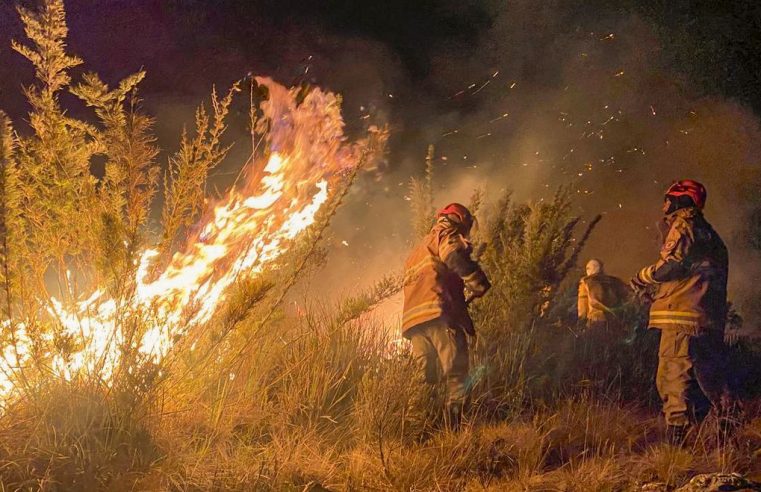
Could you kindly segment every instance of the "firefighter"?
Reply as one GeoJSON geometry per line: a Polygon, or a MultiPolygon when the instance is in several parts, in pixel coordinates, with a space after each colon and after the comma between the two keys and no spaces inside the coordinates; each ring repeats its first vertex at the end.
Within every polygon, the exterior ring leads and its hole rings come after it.
{"type": "Polygon", "coordinates": [[[403,320],[402,325],[403,336],[411,341],[413,356],[421,367],[427,383],[432,384],[442,381],[446,382],[447,394],[445,419],[448,425],[455,428],[459,425],[462,411],[469,394],[469,368],[467,335],[475,335],[473,323],[468,312],[468,304],[472,299],[483,296],[490,287],[488,279],[478,264],[471,256],[472,247],[468,239],[474,218],[466,207],[457,203],[452,203],[438,211],[435,225],[420,243],[412,251],[405,264],[403,320]],[[470,293],[466,301],[465,288],[470,293]]]}
{"type": "Polygon", "coordinates": [[[616,277],[608,275],[604,272],[604,264],[598,259],[590,259],[585,268],[586,276],[580,280],[578,290],[578,318],[585,326],[587,330],[598,329],[606,329],[616,324],[618,313],[629,296],[628,288],[622,280],[616,277]]]}
{"type": "Polygon", "coordinates": [[[726,427],[735,404],[727,385],[727,348],[724,342],[724,331],[727,309],[728,252],[724,242],[703,216],[707,193],[703,185],[693,180],[683,180],[673,183],[666,192],[663,207],[664,216],[659,227],[664,236],[658,261],[642,269],[631,282],[633,288],[652,302],[649,314],[649,327],[661,330],[656,386],[662,400],[667,429],[667,438],[673,444],[682,445],[689,425],[700,423],[713,406],[726,427]]]}
{"type": "Polygon", "coordinates": [[[582,370],[587,384],[603,387],[613,373],[619,374],[620,370],[611,372],[612,368],[618,365],[619,354],[616,345],[622,337],[614,335],[621,326],[619,319],[624,304],[629,296],[628,286],[621,279],[605,274],[602,261],[593,258],[585,266],[586,275],[580,280],[578,290],[578,316],[580,332],[574,340],[574,364],[577,370],[582,370]]]}

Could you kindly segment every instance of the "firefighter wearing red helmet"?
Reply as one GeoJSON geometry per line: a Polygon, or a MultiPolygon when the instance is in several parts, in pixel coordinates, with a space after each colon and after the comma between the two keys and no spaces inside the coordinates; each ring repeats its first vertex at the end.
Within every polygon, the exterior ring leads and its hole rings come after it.
{"type": "Polygon", "coordinates": [[[489,281],[477,262],[472,257],[472,247],[468,238],[474,219],[467,207],[453,202],[440,210],[434,227],[413,250],[405,263],[404,298],[402,329],[404,337],[410,340],[414,357],[421,367],[428,384],[445,381],[447,388],[447,417],[449,425],[456,427],[459,423],[462,411],[469,393],[468,374],[469,370],[467,334],[475,334],[473,323],[468,313],[465,289],[469,291],[471,298],[483,296],[490,287],[489,281]]]}
{"type": "Polygon", "coordinates": [[[699,423],[713,406],[725,423],[729,422],[732,400],[727,385],[727,351],[724,341],[727,299],[728,253],[725,244],[703,215],[707,194],[704,185],[692,180],[682,180],[672,184],[665,193],[661,228],[664,238],[657,262],[642,269],[630,283],[639,294],[646,293],[651,302],[648,327],[662,330],[656,384],[662,400],[667,427],[667,436],[672,443],[682,443],[690,424],[699,423]]]}

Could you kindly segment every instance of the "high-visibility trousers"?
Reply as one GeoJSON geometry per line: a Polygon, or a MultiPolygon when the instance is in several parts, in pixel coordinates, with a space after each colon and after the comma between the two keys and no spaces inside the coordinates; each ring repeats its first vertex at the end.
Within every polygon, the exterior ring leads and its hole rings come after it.
{"type": "Polygon", "coordinates": [[[700,422],[708,413],[713,405],[720,412],[727,411],[734,402],[734,397],[728,386],[728,350],[721,331],[707,331],[694,335],[674,330],[662,330],[659,351],[659,360],[656,378],[656,385],[663,403],[663,410],[667,425],[683,426],[693,422],[700,422]]]}
{"type": "Polygon", "coordinates": [[[407,335],[410,339],[413,356],[424,375],[426,383],[433,384],[441,382],[446,383],[448,404],[464,403],[469,393],[468,381],[469,369],[468,346],[466,335],[462,329],[451,328],[441,317],[421,324],[410,329],[407,335]]]}

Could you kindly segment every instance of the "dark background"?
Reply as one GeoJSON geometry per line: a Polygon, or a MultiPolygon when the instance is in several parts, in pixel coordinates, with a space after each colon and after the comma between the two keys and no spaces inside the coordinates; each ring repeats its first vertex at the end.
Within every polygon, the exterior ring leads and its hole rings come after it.
{"type": "MultiPolygon", "coordinates": [[[[451,50],[474,53],[479,46],[479,38],[510,5],[538,3],[550,8],[536,8],[532,22],[543,23],[548,9],[566,25],[557,35],[598,28],[610,19],[638,15],[657,32],[665,54],[662,62],[685,74],[702,91],[738,99],[758,110],[761,106],[761,5],[753,0],[719,1],[644,1],[623,0],[603,1],[523,2],[430,0],[405,1],[330,0],[309,2],[290,0],[72,0],[66,2],[73,49],[106,77],[115,78],[144,65],[153,75],[145,84],[146,95],[165,92],[194,95],[195,86],[203,87],[241,75],[248,69],[256,69],[284,77],[296,75],[308,55],[328,52],[336,39],[353,37],[379,43],[396,60],[404,74],[419,84],[428,81],[432,60],[451,50]]],[[[7,53],[8,45],[4,42],[2,81],[5,106],[17,109],[6,93],[14,88],[25,65],[7,53]]],[[[34,1],[3,1],[0,10],[0,31],[6,37],[20,38],[20,26],[14,7],[18,4],[33,6],[34,1]]],[[[540,67],[528,68],[523,75],[528,79],[545,80],[540,67]]],[[[526,47],[540,56],[546,56],[547,45],[526,47]]],[[[516,30],[528,27],[516,25],[516,30]]]]}

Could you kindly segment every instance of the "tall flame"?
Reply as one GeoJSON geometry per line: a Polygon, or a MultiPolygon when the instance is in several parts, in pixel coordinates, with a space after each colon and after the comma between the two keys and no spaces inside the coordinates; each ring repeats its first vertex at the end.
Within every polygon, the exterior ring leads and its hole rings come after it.
{"type": "MultiPolygon", "coordinates": [[[[241,276],[255,275],[286,251],[296,237],[314,223],[317,213],[326,202],[338,176],[358,164],[357,146],[346,142],[338,97],[315,88],[298,104],[296,92],[265,78],[257,78],[258,83],[269,88],[269,98],[261,106],[268,129],[269,154],[264,162],[255,162],[246,172],[245,184],[229,191],[224,199],[208,213],[184,251],[176,253],[165,270],[155,278],[149,277],[149,267],[158,253],[150,249],[142,253],[136,272],[134,297],[130,298],[129,309],[151,312],[155,321],[134,345],[137,350],[158,362],[172,349],[175,341],[191,327],[208,321],[225,297],[228,288],[241,276]]],[[[49,354],[55,374],[69,379],[85,371],[97,371],[107,381],[118,361],[125,334],[117,316],[119,301],[110,298],[103,290],[96,290],[86,299],[68,307],[53,297],[50,312],[61,324],[66,335],[75,339],[81,350],[67,354],[49,354]]],[[[0,351],[0,401],[7,401],[15,390],[13,372],[29,363],[31,343],[23,326],[16,326],[15,342],[0,351]]]]}

